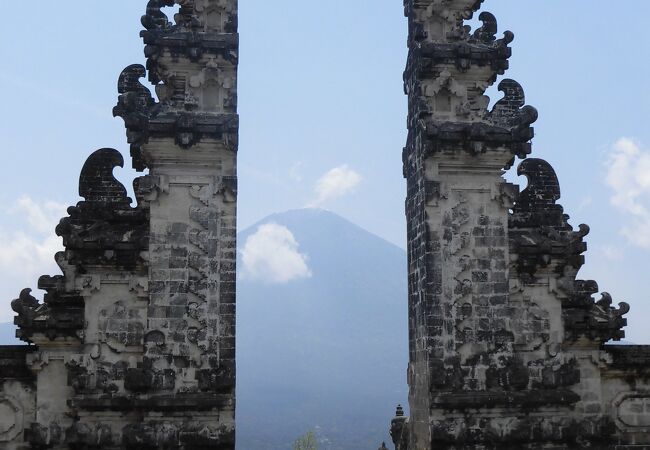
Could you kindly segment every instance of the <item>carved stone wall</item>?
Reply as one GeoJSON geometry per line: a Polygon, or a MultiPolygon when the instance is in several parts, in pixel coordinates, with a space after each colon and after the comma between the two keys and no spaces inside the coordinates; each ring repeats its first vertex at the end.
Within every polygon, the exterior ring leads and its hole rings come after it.
{"type": "Polygon", "coordinates": [[[506,72],[514,35],[509,31],[498,37],[496,17],[485,11],[478,16],[483,25],[474,31],[466,23],[479,9],[483,0],[405,0],[405,11],[409,21],[409,56],[404,77],[409,102],[408,137],[403,157],[407,191],[406,209],[408,238],[410,364],[408,370],[410,418],[398,413],[390,428],[397,450],[541,448],[615,448],[619,445],[650,445],[648,386],[649,363],[630,363],[635,352],[647,360],[648,348],[605,346],[606,342],[624,337],[626,303],[614,308],[609,293],[593,299],[599,288],[594,281],[575,280],[584,260],[586,224],[575,231],[557,201],[560,197],[559,181],[550,165],[542,160],[528,158],[537,110],[525,104],[523,88],[514,80],[504,79],[497,85],[503,96],[491,109],[484,91],[506,72]],[[520,194],[519,187],[504,182],[503,171],[513,165],[516,158],[523,159],[517,171],[528,178],[528,185],[520,194]]]}
{"type": "Polygon", "coordinates": [[[123,70],[118,83],[119,99],[113,114],[124,119],[135,169],[150,173],[135,180],[136,207],[112,171],[125,163],[118,150],[101,149],[90,155],[81,172],[78,193],[85,199],[67,210],[70,216],[62,219],[55,232],[63,238],[65,250],[55,256],[63,275],[41,277],[38,286],[48,292],[41,303],[26,288],[12,304],[18,336],[32,346],[0,348],[0,449],[235,449],[235,319],[236,159],[238,127],[236,90],[238,53],[237,0],[149,0],[142,20],[147,66],[133,65],[123,70]],[[174,18],[168,18],[161,9],[178,4],[181,8],[174,18]],[[141,79],[146,76],[154,86],[157,101],[141,79]]]}

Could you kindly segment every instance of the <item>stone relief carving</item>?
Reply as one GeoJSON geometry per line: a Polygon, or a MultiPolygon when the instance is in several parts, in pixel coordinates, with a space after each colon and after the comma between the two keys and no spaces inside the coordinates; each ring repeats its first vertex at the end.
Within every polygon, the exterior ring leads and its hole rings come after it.
{"type": "Polygon", "coordinates": [[[0,394],[0,442],[9,442],[13,440],[22,432],[24,427],[23,420],[23,408],[19,401],[10,397],[6,396],[0,394]]]}
{"type": "Polygon", "coordinates": [[[638,392],[625,392],[619,395],[615,400],[613,405],[617,412],[617,418],[620,424],[623,428],[632,429],[643,432],[650,432],[650,392],[636,391],[638,392]]]}
{"type": "Polygon", "coordinates": [[[111,350],[119,353],[123,351],[128,347],[135,347],[143,345],[144,339],[144,329],[146,317],[146,313],[140,307],[129,305],[123,301],[119,301],[114,303],[110,309],[101,310],[99,320],[99,341],[108,345],[111,350]]]}

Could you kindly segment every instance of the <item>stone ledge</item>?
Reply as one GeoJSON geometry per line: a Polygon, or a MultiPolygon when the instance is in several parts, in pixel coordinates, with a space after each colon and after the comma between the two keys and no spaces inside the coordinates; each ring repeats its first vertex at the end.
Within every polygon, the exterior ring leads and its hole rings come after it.
{"type": "Polygon", "coordinates": [[[497,69],[504,70],[508,68],[507,60],[511,57],[512,51],[507,45],[501,45],[502,41],[498,41],[490,45],[460,41],[451,43],[422,43],[419,49],[421,57],[431,59],[431,64],[436,66],[445,62],[455,62],[459,59],[467,60],[480,65],[491,64],[497,64],[497,69]]]}
{"type": "Polygon", "coordinates": [[[613,359],[612,367],[617,368],[647,368],[650,372],[650,345],[606,345],[603,350],[611,355],[613,359]]]}
{"type": "Polygon", "coordinates": [[[517,392],[454,392],[441,394],[433,397],[432,402],[432,408],[440,408],[448,410],[458,410],[505,407],[508,408],[512,407],[521,408],[538,408],[546,406],[570,406],[580,401],[580,397],[575,392],[568,390],[557,389],[553,390],[533,390],[517,392]]]}
{"type": "Polygon", "coordinates": [[[182,394],[158,396],[152,396],[145,398],[123,397],[125,396],[116,397],[94,398],[86,396],[82,397],[78,396],[68,401],[71,408],[87,411],[128,411],[141,410],[165,412],[188,411],[209,411],[217,409],[223,411],[227,409],[229,405],[234,409],[232,397],[230,393],[212,395],[202,393],[200,394],[182,394]]]}
{"type": "Polygon", "coordinates": [[[142,31],[141,36],[146,45],[180,48],[184,51],[189,47],[198,46],[207,51],[216,52],[227,50],[237,50],[239,43],[239,37],[237,33],[194,32],[190,31],[167,31],[154,30],[150,31],[142,31]]]}
{"type": "Polygon", "coordinates": [[[35,377],[29,368],[26,363],[26,356],[31,353],[35,352],[38,349],[34,346],[22,345],[16,345],[14,346],[0,346],[0,380],[4,381],[9,380],[35,381],[35,377]]]}

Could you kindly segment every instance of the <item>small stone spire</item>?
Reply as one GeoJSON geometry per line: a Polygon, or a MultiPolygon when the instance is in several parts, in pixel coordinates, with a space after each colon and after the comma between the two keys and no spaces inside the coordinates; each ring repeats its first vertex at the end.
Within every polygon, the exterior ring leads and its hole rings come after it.
{"type": "Polygon", "coordinates": [[[408,417],[405,416],[404,409],[400,403],[396,408],[395,417],[392,419],[390,433],[392,439],[396,450],[407,450],[409,440],[408,417]]]}

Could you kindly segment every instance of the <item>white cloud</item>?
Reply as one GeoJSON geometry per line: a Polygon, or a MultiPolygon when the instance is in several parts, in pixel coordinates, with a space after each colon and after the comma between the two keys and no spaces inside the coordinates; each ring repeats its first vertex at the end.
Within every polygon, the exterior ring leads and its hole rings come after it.
{"type": "Polygon", "coordinates": [[[242,278],[255,280],[270,283],[286,283],[293,280],[311,277],[312,274],[307,264],[307,256],[298,252],[299,245],[291,231],[285,227],[277,224],[270,223],[259,226],[254,234],[248,237],[241,253],[243,266],[242,271],[242,278]]]}
{"type": "Polygon", "coordinates": [[[36,203],[34,200],[27,196],[22,196],[17,200],[15,205],[12,209],[12,213],[24,214],[27,223],[32,230],[44,234],[53,234],[55,226],[64,215],[66,211],[66,206],[62,204],[50,201],[47,201],[41,204],[36,203]]]}
{"type": "Polygon", "coordinates": [[[319,206],[330,200],[341,197],[353,191],[362,179],[361,175],[355,171],[351,169],[346,165],[342,165],[331,170],[324,174],[317,182],[315,189],[316,198],[309,206],[319,206]]]}
{"type": "Polygon", "coordinates": [[[630,215],[632,221],[622,229],[622,233],[635,245],[645,248],[650,249],[650,152],[643,150],[637,142],[627,138],[621,138],[615,143],[610,152],[607,162],[607,168],[606,183],[613,191],[611,202],[614,206],[630,215]]]}
{"type": "Polygon", "coordinates": [[[20,290],[26,287],[32,287],[35,291],[38,278],[44,274],[59,275],[60,271],[54,261],[54,254],[62,249],[61,239],[55,235],[54,229],[60,218],[65,216],[66,206],[53,202],[37,202],[26,196],[17,199],[16,203],[4,211],[11,219],[11,227],[0,228],[0,273],[2,273],[2,282],[0,290],[0,321],[10,321],[13,314],[9,305],[10,301],[18,296],[20,290]]]}

